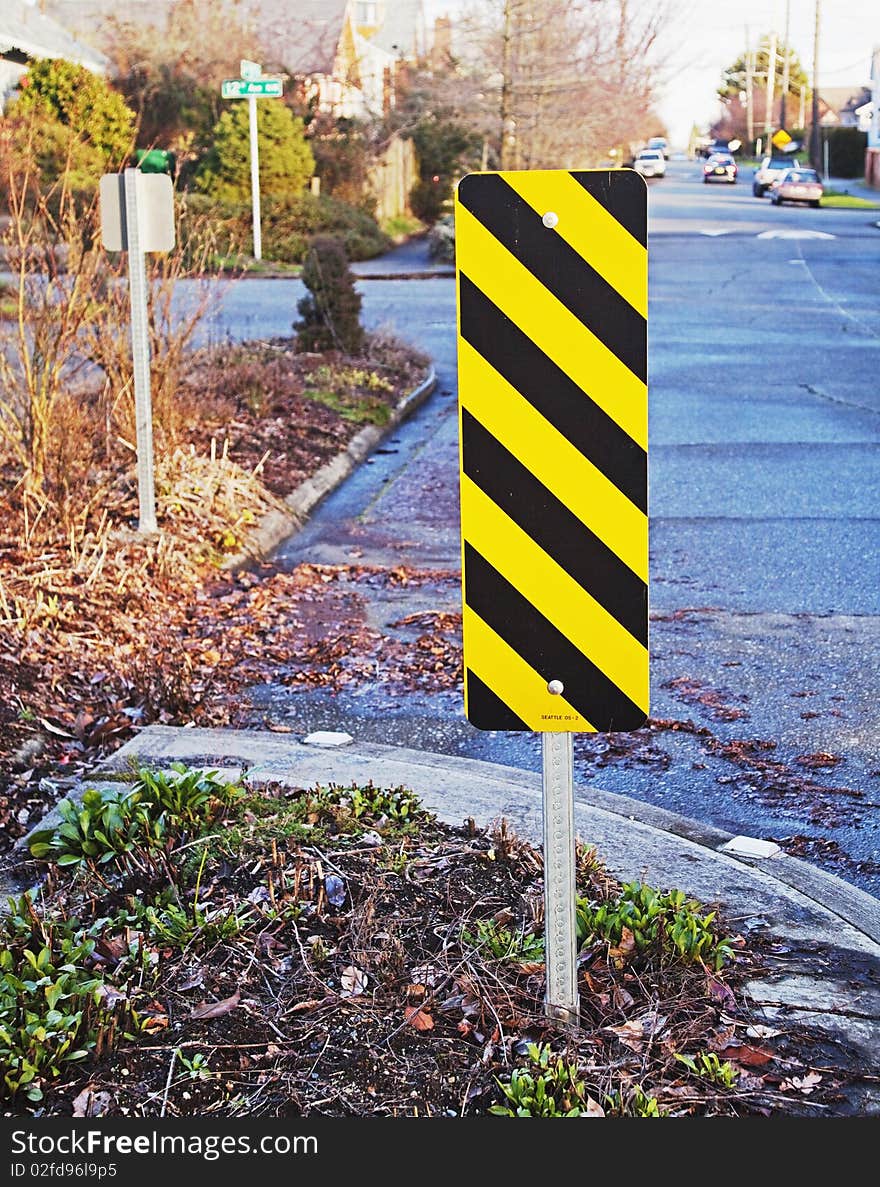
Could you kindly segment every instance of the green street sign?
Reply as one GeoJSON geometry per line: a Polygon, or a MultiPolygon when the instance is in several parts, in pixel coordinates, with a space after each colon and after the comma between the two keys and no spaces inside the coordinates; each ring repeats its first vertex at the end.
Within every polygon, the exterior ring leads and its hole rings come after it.
{"type": "Polygon", "coordinates": [[[283,97],[283,83],[282,79],[264,78],[254,80],[240,79],[230,79],[222,81],[221,92],[222,98],[228,99],[283,97]]]}

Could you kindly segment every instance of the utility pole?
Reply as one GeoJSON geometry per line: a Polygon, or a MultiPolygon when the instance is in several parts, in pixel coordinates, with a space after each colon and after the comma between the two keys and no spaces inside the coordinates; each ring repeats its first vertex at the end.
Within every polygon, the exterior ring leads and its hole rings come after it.
{"type": "Polygon", "coordinates": [[[810,160],[812,167],[818,171],[822,169],[821,134],[819,104],[819,50],[821,19],[821,0],[815,0],[815,10],[813,60],[812,120],[810,139],[810,160]]]}
{"type": "Polygon", "coordinates": [[[806,87],[804,83],[801,83],[799,89],[799,96],[800,100],[799,107],[799,119],[798,128],[802,130],[805,128],[806,110],[806,87]]]}
{"type": "Polygon", "coordinates": [[[502,72],[500,119],[501,129],[500,170],[511,169],[513,162],[513,153],[515,145],[515,124],[511,113],[512,83],[511,76],[512,49],[511,45],[513,18],[512,10],[515,0],[505,0],[503,17],[501,74],[502,72]]]}
{"type": "Polygon", "coordinates": [[[784,52],[782,82],[780,124],[781,128],[786,128],[787,103],[790,80],[790,0],[786,0],[785,17],[784,52]]]}
{"type": "Polygon", "coordinates": [[[746,106],[748,153],[752,154],[754,147],[754,104],[753,85],[754,77],[749,25],[745,26],[746,43],[745,65],[746,71],[746,106]]]}
{"type": "Polygon", "coordinates": [[[766,83],[766,102],[764,128],[766,138],[769,146],[773,130],[773,109],[775,93],[775,84],[777,57],[777,35],[774,31],[771,36],[768,60],[768,71],[766,83]]]}

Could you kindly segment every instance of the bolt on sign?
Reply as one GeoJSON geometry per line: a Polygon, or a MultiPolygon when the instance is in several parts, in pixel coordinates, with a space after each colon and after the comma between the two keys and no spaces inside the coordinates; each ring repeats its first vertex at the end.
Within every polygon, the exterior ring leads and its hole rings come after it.
{"type": "Polygon", "coordinates": [[[644,724],[648,713],[647,322],[647,193],[644,181],[631,170],[571,172],[558,170],[472,174],[460,181],[455,208],[459,312],[458,337],[465,686],[465,709],[470,722],[481,729],[580,732],[633,730],[644,724]]]}

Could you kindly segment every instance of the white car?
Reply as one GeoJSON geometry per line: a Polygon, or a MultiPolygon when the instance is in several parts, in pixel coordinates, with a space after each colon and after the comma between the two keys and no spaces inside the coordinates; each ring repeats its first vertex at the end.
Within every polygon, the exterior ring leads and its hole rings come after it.
{"type": "Polygon", "coordinates": [[[632,167],[644,177],[664,177],[666,172],[666,161],[662,151],[655,149],[643,149],[636,157],[632,167]]]}

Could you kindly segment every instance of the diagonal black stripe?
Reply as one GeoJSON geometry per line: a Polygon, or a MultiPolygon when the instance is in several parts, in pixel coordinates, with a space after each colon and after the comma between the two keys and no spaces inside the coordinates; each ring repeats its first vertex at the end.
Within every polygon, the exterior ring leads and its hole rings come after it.
{"type": "Polygon", "coordinates": [[[529,726],[472,671],[468,668],[466,672],[468,715],[468,721],[477,728],[485,730],[498,730],[521,731],[530,730],[529,726]]]}
{"type": "Polygon", "coordinates": [[[645,318],[574,249],[558,234],[544,226],[541,216],[498,174],[485,174],[465,179],[459,187],[459,200],[508,251],[547,289],[551,292],[643,382],[647,380],[647,331],[645,318]]]}
{"type": "Polygon", "coordinates": [[[647,245],[647,187],[643,179],[632,170],[572,172],[572,177],[604,207],[643,247],[647,245]]]}
{"type": "Polygon", "coordinates": [[[581,453],[646,515],[647,511],[647,460],[645,451],[564,372],[472,283],[465,274],[461,272],[459,289],[461,336],[581,453]]]}
{"type": "Polygon", "coordinates": [[[466,410],[462,409],[461,439],[463,472],[541,548],[643,645],[647,645],[647,586],[631,569],[466,410]]]}
{"type": "Polygon", "coordinates": [[[630,730],[640,728],[646,720],[646,713],[638,707],[467,542],[464,549],[465,585],[468,606],[530,666],[548,681],[557,679],[563,682],[565,699],[599,731],[630,730]]]}

